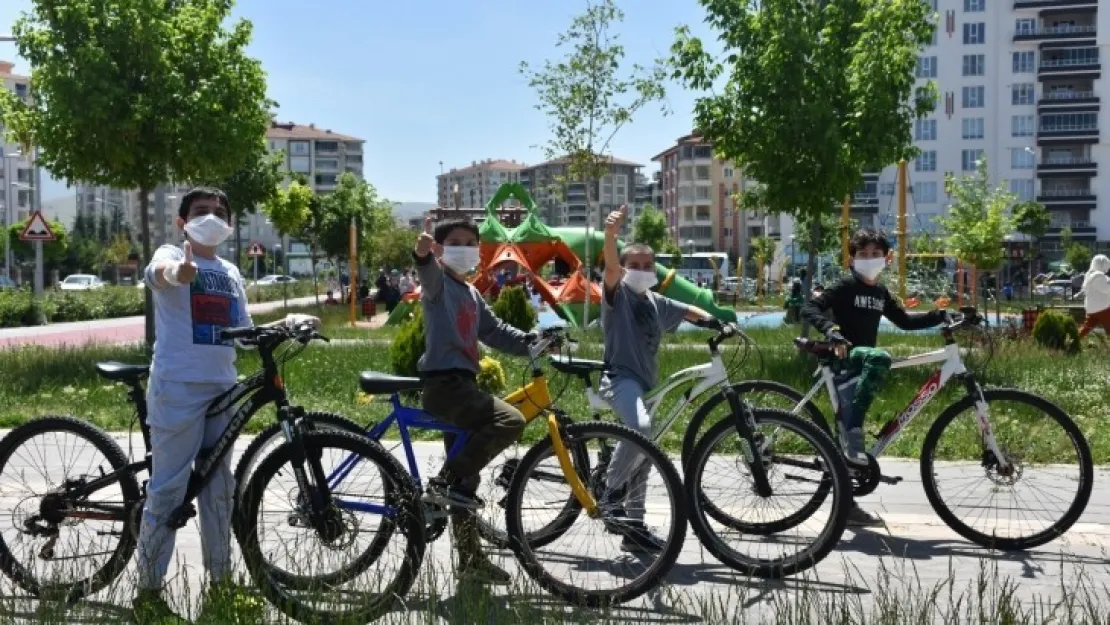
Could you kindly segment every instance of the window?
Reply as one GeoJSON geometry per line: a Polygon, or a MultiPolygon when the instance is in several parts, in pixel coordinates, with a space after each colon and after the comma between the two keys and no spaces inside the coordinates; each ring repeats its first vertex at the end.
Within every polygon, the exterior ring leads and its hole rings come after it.
{"type": "Polygon", "coordinates": [[[1035,133],[1034,115],[1016,115],[1012,117],[1012,137],[1033,137],[1035,133]]]}
{"type": "Polygon", "coordinates": [[[693,152],[695,158],[712,158],[712,146],[695,146],[693,152]]]}
{"type": "Polygon", "coordinates": [[[983,139],[985,135],[985,118],[962,118],[962,139],[983,139]]]}
{"type": "Polygon", "coordinates": [[[964,12],[972,13],[977,12],[984,12],[985,8],[986,0],[964,0],[964,12]]]}
{"type": "Polygon", "coordinates": [[[688,203],[693,200],[693,191],[692,187],[680,187],[678,190],[678,200],[682,203],[688,203]]]}
{"type": "Polygon", "coordinates": [[[695,168],[696,180],[701,181],[708,181],[710,178],[710,170],[709,166],[700,165],[695,168]]]}
{"type": "Polygon", "coordinates": [[[1034,196],[1034,179],[1015,179],[1010,181],[1010,190],[1020,201],[1032,200],[1034,196]]]}
{"type": "Polygon", "coordinates": [[[879,193],[884,196],[893,196],[896,192],[896,183],[890,182],[892,183],[881,183],[879,186],[879,193]]]}
{"type": "Polygon", "coordinates": [[[1032,73],[1036,70],[1034,68],[1035,62],[1035,52],[1031,51],[1012,52],[1012,64],[1014,73],[1032,73]]]}
{"type": "Polygon", "coordinates": [[[923,151],[915,160],[915,171],[920,172],[931,172],[936,170],[936,161],[937,153],[934,149],[929,151],[923,151]]]}
{"type": "Polygon", "coordinates": [[[937,120],[915,120],[915,141],[937,140],[937,120]]]}
{"type": "Polygon", "coordinates": [[[681,159],[688,159],[692,157],[693,151],[693,146],[687,145],[681,147],[681,159]]]}
{"type": "Polygon", "coordinates": [[[733,176],[733,168],[725,167],[723,170],[723,174],[724,178],[732,178],[733,176]]]}
{"type": "Polygon", "coordinates": [[[966,172],[975,171],[977,166],[977,162],[983,157],[983,150],[979,149],[966,149],[961,151],[961,169],[966,172]]]}
{"type": "Polygon", "coordinates": [[[1017,35],[1030,35],[1036,32],[1036,20],[1032,18],[1020,18],[1015,21],[1015,30],[1017,35]]]}
{"type": "Polygon", "coordinates": [[[339,168],[339,163],[338,159],[331,158],[333,159],[316,159],[316,169],[326,169],[333,170],[339,168]]]}
{"type": "Polygon", "coordinates": [[[963,55],[963,76],[983,76],[985,73],[985,55],[981,54],[972,54],[970,55],[963,55]]]}
{"type": "Polygon", "coordinates": [[[705,200],[709,199],[710,186],[699,186],[695,188],[695,199],[700,200],[705,200]]]}
{"type": "Polygon", "coordinates": [[[962,88],[962,108],[983,108],[985,105],[985,86],[966,86],[962,88]]]}
{"type": "Polygon", "coordinates": [[[1089,113],[1076,113],[1042,114],[1040,118],[1040,132],[1079,131],[1097,131],[1097,113],[1091,112],[1089,113]]]}
{"type": "Polygon", "coordinates": [[[965,23],[963,26],[963,44],[985,44],[985,23],[979,22],[977,23],[965,23]]]}
{"type": "Polygon", "coordinates": [[[920,204],[932,204],[937,202],[937,184],[934,180],[927,182],[918,182],[913,185],[913,198],[915,203],[920,204]]]}
{"type": "Polygon", "coordinates": [[[1035,165],[1035,154],[1025,148],[1016,148],[1011,150],[1011,169],[1033,169],[1035,165]]]}
{"type": "Polygon", "coordinates": [[[679,168],[679,182],[688,182],[693,180],[693,171],[692,167],[687,166],[679,168]]]}
{"type": "Polygon", "coordinates": [[[289,144],[289,154],[298,156],[309,154],[309,144],[305,141],[291,141],[289,144]]]}
{"type": "Polygon", "coordinates": [[[1012,105],[1032,105],[1035,101],[1035,86],[1031,83],[1017,83],[1012,86],[1012,105]]]}
{"type": "Polygon", "coordinates": [[[916,77],[919,78],[937,78],[937,56],[919,56],[917,60],[916,77]]]}
{"type": "Polygon", "coordinates": [[[310,160],[308,156],[291,156],[289,160],[290,162],[290,170],[297,173],[309,173],[311,170],[310,160]]]}

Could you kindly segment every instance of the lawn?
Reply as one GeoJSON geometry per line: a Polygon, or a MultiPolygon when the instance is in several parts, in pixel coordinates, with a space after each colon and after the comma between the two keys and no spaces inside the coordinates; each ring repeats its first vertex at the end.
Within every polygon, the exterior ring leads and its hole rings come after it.
{"type": "MultiPolygon", "coordinates": [[[[38,414],[74,414],[110,429],[126,429],[132,418],[121,387],[97,378],[93,363],[103,360],[144,362],[145,356],[140,348],[116,347],[93,347],[66,349],[28,347],[6,353],[5,374],[0,379],[0,427],[13,427],[38,414]]],[[[1104,427],[1110,376],[1105,350],[1088,349],[1079,355],[1065,356],[1022,341],[996,344],[993,357],[981,376],[987,385],[1019,388],[1047,397],[1071,414],[1091,443],[1096,463],[1110,463],[1110,430],[1104,427]]],[[[365,423],[383,416],[387,407],[358,393],[358,373],[367,370],[389,371],[389,346],[396,329],[364,330],[344,327],[347,309],[329,308],[323,313],[326,323],[325,333],[335,338],[364,339],[364,343],[314,344],[287,365],[284,375],[293,400],[311,409],[338,412],[365,423]]],[[[749,378],[770,378],[802,390],[812,385],[813,358],[797,354],[790,344],[797,328],[755,328],[750,332],[761,349],[733,372],[733,381],[749,378]]],[[[909,403],[930,372],[924,369],[894,371],[868,418],[873,430],[909,403]]],[[[888,454],[916,457],[926,430],[940,410],[963,393],[958,384],[950,384],[906,430],[888,454]]],[[[706,362],[708,354],[697,345],[706,337],[702,332],[688,332],[669,337],[661,356],[661,375],[706,362]]],[[[586,400],[579,383],[552,371],[551,383],[559,405],[578,418],[589,418],[586,400]]],[[[897,356],[940,347],[938,335],[884,334],[887,345],[897,356]]],[[[501,356],[509,388],[518,387],[529,374],[523,359],[501,356]]],[[[595,332],[576,332],[582,343],[580,357],[600,358],[599,335],[595,332]]],[[[259,366],[256,353],[241,352],[238,369],[246,375],[259,366]]],[[[689,415],[663,439],[667,448],[676,450],[689,415]]],[[[275,418],[270,410],[249,424],[249,431],[256,431],[275,418]]],[[[532,427],[525,433],[530,438],[541,436],[544,428],[532,427]]],[[[818,404],[828,416],[827,400],[822,397],[818,404]]],[[[279,315],[258,316],[261,323],[279,315]]]]}

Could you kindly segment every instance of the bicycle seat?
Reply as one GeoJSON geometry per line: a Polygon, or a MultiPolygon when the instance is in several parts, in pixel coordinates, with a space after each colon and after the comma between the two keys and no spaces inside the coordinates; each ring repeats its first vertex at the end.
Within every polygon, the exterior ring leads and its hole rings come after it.
{"type": "Polygon", "coordinates": [[[99,375],[108,380],[116,381],[131,382],[137,381],[149,375],[150,365],[134,365],[116,362],[112,362],[101,362],[96,364],[96,369],[99,375]]]}
{"type": "Polygon", "coordinates": [[[359,382],[362,391],[370,395],[381,394],[389,394],[406,391],[419,390],[423,388],[423,381],[419,378],[403,377],[371,371],[361,373],[359,382]]]}
{"type": "Polygon", "coordinates": [[[607,365],[602,361],[572,358],[565,356],[554,356],[550,358],[551,365],[554,369],[563,373],[579,376],[586,376],[593,372],[602,372],[607,370],[607,365]]]}

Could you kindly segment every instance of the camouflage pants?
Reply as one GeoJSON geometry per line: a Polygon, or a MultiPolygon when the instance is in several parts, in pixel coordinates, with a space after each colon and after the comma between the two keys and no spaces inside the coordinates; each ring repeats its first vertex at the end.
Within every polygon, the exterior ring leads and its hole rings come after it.
{"type": "MultiPolygon", "coordinates": [[[[841,411],[842,424],[847,430],[862,427],[866,415],[883,385],[891,368],[892,358],[887,351],[872,347],[854,347],[847,358],[849,372],[855,379],[849,394],[851,403],[850,409],[841,411]]],[[[849,398],[842,396],[842,402],[849,398]]]]}

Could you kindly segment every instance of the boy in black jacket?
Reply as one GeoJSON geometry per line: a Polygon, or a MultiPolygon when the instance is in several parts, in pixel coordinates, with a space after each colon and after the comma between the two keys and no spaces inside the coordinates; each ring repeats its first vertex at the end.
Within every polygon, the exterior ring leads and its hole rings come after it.
{"type": "MultiPolygon", "coordinates": [[[[828,340],[836,344],[837,356],[848,361],[850,373],[859,377],[849,406],[843,399],[838,415],[841,444],[850,465],[867,467],[863,426],[864,418],[891,367],[892,359],[888,352],[876,347],[879,324],[883,315],[902,330],[916,330],[934,327],[945,322],[947,314],[942,310],[913,314],[907,313],[886,287],[878,283],[878,278],[889,261],[890,246],[884,234],[867,227],[856,232],[848,243],[853,265],[851,274],[804,305],[800,312],[804,320],[825,334],[828,340]]],[[[848,523],[857,526],[883,525],[882,520],[853,505],[848,523]]]]}

